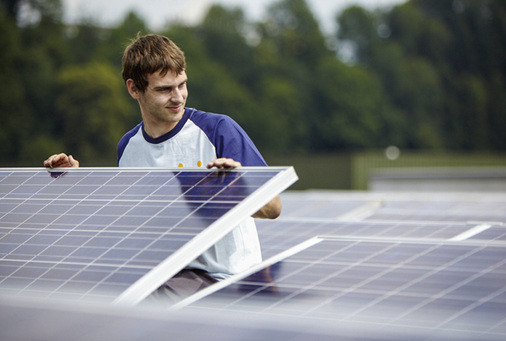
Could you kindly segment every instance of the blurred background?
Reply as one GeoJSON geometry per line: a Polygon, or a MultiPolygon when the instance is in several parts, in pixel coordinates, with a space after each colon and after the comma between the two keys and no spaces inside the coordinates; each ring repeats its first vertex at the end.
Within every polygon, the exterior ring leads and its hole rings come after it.
{"type": "Polygon", "coordinates": [[[86,167],[116,165],[116,144],[122,135],[141,120],[137,103],[129,97],[121,78],[121,58],[124,47],[138,34],[158,33],[168,36],[186,52],[190,90],[187,106],[231,116],[247,131],[270,165],[294,165],[300,178],[294,189],[318,188],[352,190],[383,189],[382,184],[394,179],[416,183],[429,176],[440,178],[442,185],[457,177],[462,180],[460,188],[473,179],[493,179],[490,190],[498,190],[506,178],[506,0],[320,1],[315,0],[227,1],[142,1],[133,6],[129,1],[0,0],[0,167],[40,167],[47,156],[59,152],[70,153],[86,167]]]}

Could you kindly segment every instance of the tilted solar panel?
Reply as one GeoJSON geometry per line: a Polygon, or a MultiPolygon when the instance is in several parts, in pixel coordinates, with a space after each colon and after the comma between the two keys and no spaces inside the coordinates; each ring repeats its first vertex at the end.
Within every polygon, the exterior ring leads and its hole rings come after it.
{"type": "Polygon", "coordinates": [[[137,303],[235,227],[237,222],[254,213],[271,199],[297,180],[292,167],[244,167],[230,171],[165,169],[83,168],[58,170],[50,172],[44,169],[0,169],[0,291],[16,295],[41,295],[60,298],[85,299],[97,299],[132,304],[137,303]]]}
{"type": "MultiPolygon", "coordinates": [[[[274,318],[278,316],[331,321],[338,323],[363,323],[363,328],[380,326],[383,330],[417,328],[428,339],[466,339],[470,335],[484,339],[500,339],[506,337],[506,271],[506,244],[483,245],[476,241],[454,242],[433,239],[421,240],[366,240],[350,238],[317,238],[281,261],[273,262],[250,276],[236,281],[230,278],[227,286],[215,292],[211,287],[175,307],[180,308],[188,304],[185,311],[229,312],[244,312],[255,313],[274,318]]],[[[363,331],[357,330],[354,337],[365,335],[363,331]]]]}
{"type": "Polygon", "coordinates": [[[381,209],[376,211],[367,218],[369,220],[388,220],[415,221],[464,222],[471,221],[506,222],[506,200],[501,193],[440,193],[431,195],[427,194],[414,193],[407,195],[400,194],[385,196],[384,204],[381,209]]]}
{"type": "Polygon", "coordinates": [[[425,193],[400,194],[388,193],[313,191],[294,192],[296,191],[282,193],[283,215],[275,221],[257,221],[257,227],[264,256],[271,257],[308,239],[317,236],[340,236],[394,238],[409,238],[463,240],[470,238],[477,240],[505,240],[506,222],[503,210],[506,206],[506,196],[497,194],[489,195],[468,194],[462,193],[457,195],[441,193],[436,197],[432,198],[425,193]]]}
{"type": "MultiPolygon", "coordinates": [[[[470,225],[465,223],[423,222],[395,221],[396,222],[378,221],[374,222],[368,221],[352,222],[328,221],[307,219],[296,222],[281,219],[278,221],[258,221],[257,226],[263,254],[266,257],[271,257],[310,238],[317,236],[339,236],[371,238],[373,237],[384,238],[416,238],[425,239],[429,238],[440,239],[452,239],[473,228],[474,225],[470,225]]],[[[488,239],[492,238],[489,232],[488,239]]]]}
{"type": "Polygon", "coordinates": [[[505,225],[503,221],[479,221],[501,216],[497,209],[505,200],[505,195],[441,195],[431,203],[427,195],[399,195],[379,193],[307,192],[288,192],[281,195],[283,203],[288,203],[291,213],[271,222],[259,221],[257,225],[264,255],[269,257],[262,266],[209,288],[174,306],[174,310],[206,312],[210,314],[233,313],[250,313],[277,318],[294,318],[310,321],[326,321],[343,327],[357,324],[358,328],[350,337],[377,339],[367,331],[376,330],[378,339],[388,339],[392,330],[400,331],[400,339],[416,338],[453,340],[482,339],[500,340],[506,338],[506,263],[505,225]],[[373,219],[397,206],[407,209],[414,214],[404,215],[402,219],[373,219]],[[330,208],[347,198],[351,199],[346,205],[351,211],[343,213],[340,207],[330,208]],[[327,214],[318,215],[323,207],[327,207],[327,214]],[[450,207],[447,218],[444,213],[450,207]]]}

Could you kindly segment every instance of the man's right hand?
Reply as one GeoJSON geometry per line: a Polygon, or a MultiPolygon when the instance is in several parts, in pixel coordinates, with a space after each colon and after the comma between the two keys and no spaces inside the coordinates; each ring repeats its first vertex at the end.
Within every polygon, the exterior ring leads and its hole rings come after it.
{"type": "Polygon", "coordinates": [[[57,168],[66,167],[64,168],[73,167],[79,167],[79,161],[75,160],[72,156],[72,155],[67,156],[65,153],[59,153],[61,154],[56,154],[52,155],[47,159],[44,162],[44,166],[48,168],[57,168]]]}

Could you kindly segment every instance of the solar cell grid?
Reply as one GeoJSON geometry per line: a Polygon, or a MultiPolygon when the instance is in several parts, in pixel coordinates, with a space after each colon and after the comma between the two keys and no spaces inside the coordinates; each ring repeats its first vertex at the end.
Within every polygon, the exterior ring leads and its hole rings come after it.
{"type": "Polygon", "coordinates": [[[502,339],[506,334],[506,263],[503,259],[505,250],[502,215],[505,199],[502,195],[480,196],[475,194],[443,195],[437,198],[429,198],[425,195],[398,195],[378,193],[340,193],[291,192],[282,194],[285,214],[276,221],[259,221],[257,225],[264,255],[273,258],[287,249],[316,236],[324,241],[275,263],[266,262],[265,268],[242,280],[231,280],[225,286],[203,292],[175,307],[195,311],[251,312],[274,317],[323,319],[332,323],[364,323],[370,326],[381,326],[384,331],[394,328],[420,328],[424,337],[464,339],[472,335],[488,339],[502,339]],[[352,204],[343,204],[344,198],[351,198],[352,204]],[[352,214],[339,211],[344,205],[352,214]]]}
{"type": "MultiPolygon", "coordinates": [[[[283,250],[294,246],[306,240],[315,236],[340,236],[372,238],[372,237],[383,238],[391,238],[450,239],[473,227],[464,223],[424,222],[395,221],[393,222],[373,221],[351,222],[329,221],[305,219],[298,222],[280,219],[279,221],[258,221],[257,227],[263,253],[267,257],[273,256],[283,250]]],[[[486,238],[477,236],[473,237],[476,239],[481,238],[486,238]]]]}
{"type": "Polygon", "coordinates": [[[493,219],[501,217],[506,197],[500,194],[480,195],[473,193],[448,194],[442,193],[437,196],[432,196],[425,193],[399,194],[393,193],[309,191],[305,192],[286,192],[282,194],[283,208],[283,215],[275,221],[258,221],[257,225],[263,253],[267,258],[315,236],[351,236],[369,238],[373,237],[384,238],[420,238],[449,239],[458,238],[462,240],[471,238],[475,240],[504,240],[504,223],[493,219]],[[343,207],[352,211],[342,211],[343,207]],[[325,209],[327,213],[321,214],[325,209]]]}
{"type": "MultiPolygon", "coordinates": [[[[151,340],[203,340],[211,335],[216,339],[253,341],[254,340],[357,340],[424,340],[423,336],[417,328],[397,329],[391,327],[384,329],[372,324],[354,323],[349,322],[328,324],[321,320],[309,320],[289,318],[282,319],[249,314],[245,312],[241,314],[230,314],[222,313],[217,315],[190,313],[186,314],[182,311],[172,313],[139,309],[128,309],[111,306],[88,307],[77,305],[56,305],[46,306],[47,302],[27,301],[13,301],[2,297],[0,301],[0,328],[5,339],[26,340],[42,339],[47,340],[87,340],[92,339],[117,340],[136,340],[147,337],[151,340]],[[24,316],[23,324],[31,328],[12,328],[12,316],[24,316]],[[359,331],[361,338],[356,338],[359,331]]],[[[469,332],[468,337],[457,340],[476,340],[476,336],[469,332]]],[[[442,340],[452,340],[443,336],[442,340]]]]}
{"type": "Polygon", "coordinates": [[[402,201],[394,200],[386,201],[383,207],[368,218],[371,220],[381,220],[442,221],[453,221],[457,222],[476,221],[483,221],[506,222],[506,201],[502,198],[495,196],[496,200],[486,199],[487,195],[477,198],[473,195],[469,196],[462,194],[460,198],[445,201],[441,200],[436,201],[420,200],[406,200],[402,201]]]}
{"type": "Polygon", "coordinates": [[[470,238],[472,239],[495,240],[495,241],[506,242],[506,225],[502,226],[496,226],[492,227],[481,233],[470,238]]]}
{"type": "Polygon", "coordinates": [[[284,193],[283,200],[286,218],[297,218],[301,221],[308,219],[338,219],[350,221],[349,213],[361,208],[365,209],[369,208],[370,215],[359,216],[358,218],[370,220],[393,221],[445,222],[464,223],[471,221],[493,222],[506,224],[506,197],[500,193],[440,193],[436,195],[428,193],[408,193],[354,192],[308,191],[306,192],[292,192],[284,193]]]}
{"type": "MultiPolygon", "coordinates": [[[[221,220],[216,236],[222,236],[234,227],[237,221],[251,214],[270,198],[264,193],[258,194],[260,188],[277,176],[277,182],[269,195],[271,197],[297,179],[294,172],[286,172],[287,168],[245,168],[228,172],[155,169],[72,169],[49,173],[45,170],[30,169],[0,170],[0,290],[18,294],[41,294],[79,298],[101,297],[112,300],[183,247],[196,240],[199,233],[221,220]]],[[[172,272],[176,272],[214,243],[205,239],[187,258],[185,263],[170,267],[172,272]]],[[[172,275],[168,274],[161,284],[172,275]]]]}
{"type": "Polygon", "coordinates": [[[414,326],[426,328],[428,332],[451,331],[465,335],[467,330],[485,334],[505,335],[506,313],[506,287],[503,282],[506,277],[504,253],[506,245],[494,247],[483,246],[478,243],[416,242],[407,243],[382,241],[365,241],[364,240],[325,240],[287,259],[223,289],[209,297],[194,302],[188,309],[223,309],[227,311],[246,311],[266,314],[330,319],[336,321],[379,323],[388,326],[414,326]]]}
{"type": "MultiPolygon", "coordinates": [[[[282,194],[283,215],[276,221],[257,220],[262,249],[267,260],[263,266],[209,288],[175,307],[188,314],[206,312],[205,316],[261,316],[274,322],[281,318],[343,328],[355,326],[349,337],[362,336],[366,330],[376,330],[367,334],[368,339],[390,339],[392,330],[400,331],[397,339],[409,339],[415,329],[420,339],[504,339],[506,335],[506,282],[504,195],[455,194],[415,194],[328,192],[290,192],[282,194]]],[[[20,174],[0,175],[0,276],[0,287],[20,288],[23,296],[40,294],[41,285],[52,290],[52,297],[78,298],[87,297],[115,297],[119,290],[129,291],[132,281],[141,280],[145,271],[163,260],[165,250],[179,251],[192,238],[240,202],[250,188],[268,181],[261,172],[245,177],[240,172],[232,177],[215,176],[199,180],[198,172],[172,172],[182,177],[139,176],[143,171],[130,170],[112,177],[86,177],[75,183],[75,191],[63,188],[73,183],[71,172],[57,175],[62,187],[46,188],[47,174],[34,173],[27,179],[20,174]],[[170,235],[161,233],[167,221],[171,227],[170,235]],[[140,187],[138,191],[125,185],[133,183],[140,187]],[[101,186],[99,181],[108,181],[108,187],[101,186]]]]}
{"type": "Polygon", "coordinates": [[[283,202],[283,214],[294,220],[298,218],[336,219],[339,218],[343,215],[370,203],[371,201],[364,200],[362,201],[331,200],[319,199],[315,197],[306,201],[301,203],[300,199],[291,198],[291,195],[285,195],[283,202]]]}
{"type": "Polygon", "coordinates": [[[484,222],[491,222],[495,224],[506,222],[505,217],[501,214],[489,214],[481,212],[469,212],[460,214],[430,213],[399,212],[396,210],[386,210],[367,217],[367,220],[376,221],[430,221],[434,222],[465,223],[469,221],[484,222]]]}

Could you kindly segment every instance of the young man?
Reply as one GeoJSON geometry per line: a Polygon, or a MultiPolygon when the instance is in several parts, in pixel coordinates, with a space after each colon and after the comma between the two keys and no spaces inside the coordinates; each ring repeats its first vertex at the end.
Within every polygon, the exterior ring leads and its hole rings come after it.
{"type": "MultiPolygon", "coordinates": [[[[240,126],[227,116],[208,113],[184,107],[188,96],[185,56],[182,51],[168,38],[158,35],[148,35],[138,38],[126,48],[123,57],[123,70],[122,75],[129,93],[139,104],[143,121],[122,137],[118,144],[117,150],[118,166],[123,167],[200,167],[230,169],[242,166],[267,166],[256,147],[240,126]]],[[[174,301],[180,296],[191,294],[187,290],[196,291],[215,281],[244,270],[261,261],[260,247],[254,222],[251,217],[242,222],[228,234],[157,291],[158,295],[174,296],[174,301]]],[[[48,168],[65,167],[79,167],[79,162],[72,157],[65,154],[55,154],[43,162],[48,168]]],[[[280,198],[276,197],[252,217],[273,219],[279,216],[281,209],[280,198]]]]}

